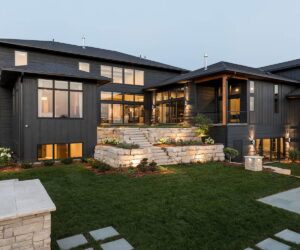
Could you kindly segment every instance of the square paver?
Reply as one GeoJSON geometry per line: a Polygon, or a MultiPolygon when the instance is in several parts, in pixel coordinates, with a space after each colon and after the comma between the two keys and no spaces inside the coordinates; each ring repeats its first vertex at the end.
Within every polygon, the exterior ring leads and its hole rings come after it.
{"type": "Polygon", "coordinates": [[[245,250],[255,250],[252,248],[248,248],[250,247],[243,249],[245,250]]]}
{"type": "Polygon", "coordinates": [[[273,239],[269,238],[266,239],[257,244],[256,243],[256,248],[257,247],[263,250],[287,250],[291,249],[291,247],[287,245],[273,239]]]}
{"type": "Polygon", "coordinates": [[[276,194],[266,197],[265,197],[258,200],[260,201],[267,204],[293,212],[300,214],[300,198],[299,200],[300,194],[300,188],[297,188],[290,190],[276,194]]]}
{"type": "Polygon", "coordinates": [[[57,240],[57,243],[61,250],[66,250],[83,245],[88,243],[88,242],[84,236],[85,235],[79,234],[77,235],[76,235],[69,237],[63,239],[57,240]]]}
{"type": "Polygon", "coordinates": [[[295,232],[288,229],[286,229],[276,234],[275,235],[275,236],[284,240],[290,242],[297,244],[300,244],[300,234],[295,232]]]}
{"type": "Polygon", "coordinates": [[[123,239],[121,239],[106,243],[99,245],[101,246],[103,250],[130,250],[134,249],[126,240],[122,238],[123,239]]]}
{"type": "Polygon", "coordinates": [[[118,236],[119,234],[113,227],[109,226],[109,227],[104,228],[92,231],[89,232],[92,237],[97,241],[106,239],[111,237],[118,236]]]}
{"type": "Polygon", "coordinates": [[[83,249],[86,250],[93,250],[93,248],[85,248],[87,249],[83,249]]]}

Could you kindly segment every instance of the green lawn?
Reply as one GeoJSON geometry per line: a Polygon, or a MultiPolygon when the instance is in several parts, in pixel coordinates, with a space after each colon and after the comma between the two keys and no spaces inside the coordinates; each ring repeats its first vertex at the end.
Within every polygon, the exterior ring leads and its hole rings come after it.
{"type": "MultiPolygon", "coordinates": [[[[250,172],[237,167],[224,166],[218,163],[198,164],[188,166],[179,166],[169,167],[175,172],[171,174],[155,175],[137,178],[131,178],[118,174],[97,176],[80,165],[61,166],[26,170],[18,172],[0,173],[0,179],[18,178],[22,180],[27,179],[40,178],[57,207],[57,211],[53,214],[52,241],[52,249],[57,249],[56,240],[61,238],[107,226],[113,226],[137,249],[151,250],[156,249],[168,250],[199,249],[243,249],[256,243],[286,228],[300,232],[300,216],[290,212],[272,207],[256,201],[257,198],[300,186],[300,179],[294,177],[278,175],[271,172],[250,172]]],[[[94,243],[94,248],[99,249],[98,244],[94,243]]]]}
{"type": "Polygon", "coordinates": [[[281,163],[269,163],[271,164],[266,164],[268,165],[276,167],[278,167],[286,169],[291,169],[291,174],[293,175],[300,176],[300,164],[296,165],[295,164],[281,163]]]}

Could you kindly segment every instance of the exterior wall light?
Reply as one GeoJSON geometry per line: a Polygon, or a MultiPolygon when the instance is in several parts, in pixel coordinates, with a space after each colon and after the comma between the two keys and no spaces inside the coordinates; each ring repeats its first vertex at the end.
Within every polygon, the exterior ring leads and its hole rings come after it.
{"type": "Polygon", "coordinates": [[[255,140],[253,138],[251,141],[250,139],[250,144],[253,145],[255,145],[255,140]]]}

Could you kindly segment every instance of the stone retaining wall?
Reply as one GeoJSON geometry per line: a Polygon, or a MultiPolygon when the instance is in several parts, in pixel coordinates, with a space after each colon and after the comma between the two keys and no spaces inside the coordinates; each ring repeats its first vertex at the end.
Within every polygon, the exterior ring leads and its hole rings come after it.
{"type": "Polygon", "coordinates": [[[156,143],[161,138],[165,138],[169,140],[184,141],[199,140],[199,137],[197,136],[196,127],[184,128],[104,128],[98,127],[97,132],[97,139],[98,143],[102,143],[104,139],[111,138],[116,138],[120,141],[130,143],[130,139],[128,135],[128,131],[135,129],[139,129],[146,136],[150,143],[156,143]]]}
{"type": "Polygon", "coordinates": [[[145,158],[151,159],[152,157],[151,150],[150,148],[128,149],[119,148],[111,146],[100,145],[96,145],[95,151],[94,158],[100,161],[102,161],[115,168],[122,167],[128,167],[132,165],[134,167],[139,164],[142,159],[145,158]]]}
{"type": "MultiPolygon", "coordinates": [[[[170,164],[191,163],[213,161],[224,161],[224,155],[223,150],[224,146],[220,144],[214,145],[204,145],[188,146],[168,147],[162,148],[165,152],[170,158],[170,164]]],[[[148,158],[149,162],[155,159],[152,153],[152,147],[136,149],[124,149],[111,146],[97,145],[95,151],[94,158],[98,160],[106,163],[115,168],[119,167],[123,167],[136,166],[144,158],[148,158]]]]}
{"type": "Polygon", "coordinates": [[[10,180],[0,181],[0,250],[51,250],[51,240],[50,236],[51,232],[51,212],[56,210],[55,206],[41,183],[38,179],[21,181],[15,179],[10,180]]]}
{"type": "Polygon", "coordinates": [[[17,249],[19,250],[26,249],[51,250],[51,241],[50,237],[51,231],[51,217],[50,213],[39,214],[30,216],[25,216],[17,219],[5,220],[0,222],[0,249],[3,250],[17,249]]]}
{"type": "Polygon", "coordinates": [[[164,149],[167,153],[177,164],[182,163],[195,163],[199,162],[218,161],[224,161],[225,157],[223,151],[224,146],[221,144],[216,144],[214,145],[203,145],[189,146],[169,147],[165,147],[164,149]]]}

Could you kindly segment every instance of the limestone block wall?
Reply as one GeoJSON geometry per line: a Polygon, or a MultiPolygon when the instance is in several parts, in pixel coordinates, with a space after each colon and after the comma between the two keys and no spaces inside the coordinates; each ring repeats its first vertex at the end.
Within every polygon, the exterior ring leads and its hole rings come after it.
{"type": "Polygon", "coordinates": [[[189,128],[142,128],[141,130],[143,131],[147,138],[150,142],[155,144],[160,138],[164,138],[169,140],[180,141],[186,141],[199,140],[199,138],[196,131],[198,129],[195,127],[191,127],[189,128]]]}
{"type": "Polygon", "coordinates": [[[184,163],[195,163],[199,162],[218,161],[224,161],[225,157],[223,151],[224,146],[221,144],[217,144],[213,145],[201,145],[191,146],[169,147],[165,147],[164,149],[172,160],[174,160],[177,164],[184,163]]]}
{"type": "MultiPolygon", "coordinates": [[[[143,133],[150,142],[155,144],[160,138],[164,138],[169,140],[182,141],[200,140],[198,136],[197,137],[196,127],[182,128],[146,128],[140,127],[142,128],[136,128],[143,133]]],[[[103,128],[99,127],[97,130],[97,139],[98,143],[102,143],[104,139],[111,138],[116,138],[121,141],[129,143],[131,142],[129,134],[132,128],[103,128]]]]}
{"type": "Polygon", "coordinates": [[[94,158],[100,161],[102,161],[115,168],[121,167],[125,167],[134,166],[138,165],[143,158],[148,158],[150,161],[152,158],[151,149],[149,148],[127,149],[119,148],[111,146],[101,145],[97,145],[95,149],[95,151],[94,158]]]}
{"type": "Polygon", "coordinates": [[[50,236],[51,232],[51,217],[50,212],[47,213],[39,214],[12,219],[8,220],[0,221],[0,250],[20,249],[18,250],[27,249],[33,249],[46,250],[51,249],[51,240],[50,236]]]}
{"type": "Polygon", "coordinates": [[[11,179],[13,180],[0,181],[0,250],[51,250],[51,240],[50,236],[51,232],[51,212],[57,209],[41,183],[38,179],[33,180],[19,181],[16,179],[11,179]]]}

